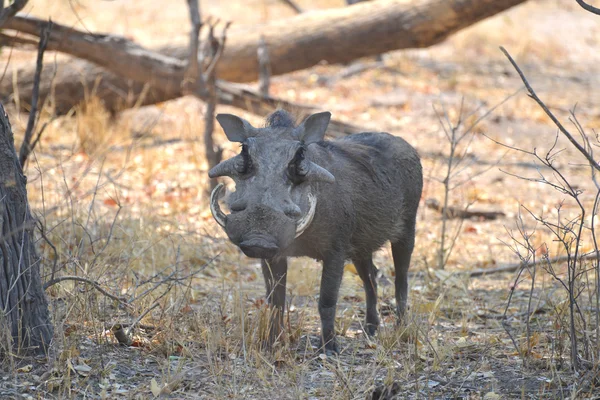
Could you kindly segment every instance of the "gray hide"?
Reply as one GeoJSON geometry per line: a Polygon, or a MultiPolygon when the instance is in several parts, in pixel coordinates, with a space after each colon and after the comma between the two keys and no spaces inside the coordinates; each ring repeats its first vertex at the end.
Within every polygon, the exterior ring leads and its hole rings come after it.
{"type": "Polygon", "coordinates": [[[327,353],[338,352],[334,331],[336,306],[345,260],[352,260],[364,284],[367,305],[366,328],[368,334],[374,334],[378,325],[376,270],[371,254],[390,240],[394,260],[397,309],[399,317],[403,316],[407,299],[407,274],[414,245],[416,215],[422,190],[422,169],[418,153],[404,139],[385,133],[362,133],[327,142],[324,137],[331,114],[327,112],[312,115],[297,127],[287,112],[279,110],[268,116],[265,128],[255,128],[242,118],[228,114],[219,114],[217,118],[229,140],[243,144],[238,155],[219,164],[209,171],[210,178],[229,176],[235,181],[236,189],[229,197],[227,203],[231,213],[227,215],[221,211],[218,201],[223,185],[218,185],[211,197],[211,211],[228,236],[248,257],[261,258],[269,305],[275,308],[269,341],[274,342],[282,329],[288,257],[308,256],[323,262],[319,301],[319,309],[322,325],[322,339],[327,353]]]}

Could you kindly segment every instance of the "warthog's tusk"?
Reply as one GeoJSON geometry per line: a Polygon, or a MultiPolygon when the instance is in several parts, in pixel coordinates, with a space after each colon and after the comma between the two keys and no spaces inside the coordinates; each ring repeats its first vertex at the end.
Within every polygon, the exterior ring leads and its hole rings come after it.
{"type": "Polygon", "coordinates": [[[305,215],[297,222],[296,227],[296,238],[300,236],[308,227],[311,223],[314,217],[316,208],[317,201],[316,197],[309,193],[308,195],[309,209],[306,215],[305,215]]]}
{"type": "Polygon", "coordinates": [[[218,201],[221,192],[224,187],[224,183],[219,183],[213,190],[211,194],[210,201],[210,208],[212,215],[215,220],[220,226],[224,228],[225,226],[227,216],[223,213],[218,203],[218,201]]]}

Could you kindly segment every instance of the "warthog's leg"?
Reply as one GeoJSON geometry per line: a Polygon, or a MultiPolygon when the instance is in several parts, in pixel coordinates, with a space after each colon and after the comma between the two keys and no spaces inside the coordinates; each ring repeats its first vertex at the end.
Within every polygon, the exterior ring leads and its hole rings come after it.
{"type": "Polygon", "coordinates": [[[266,287],[266,296],[268,304],[271,306],[272,317],[270,321],[270,327],[268,343],[273,344],[280,334],[283,328],[283,316],[285,303],[286,291],[287,263],[287,258],[276,258],[268,260],[261,260],[261,265],[266,287]]]}
{"type": "Polygon", "coordinates": [[[393,258],[395,266],[395,293],[397,305],[397,313],[400,321],[403,319],[408,297],[408,271],[410,264],[411,257],[414,246],[414,234],[412,237],[406,240],[394,242],[391,246],[393,258]]]}
{"type": "Polygon", "coordinates": [[[325,353],[329,355],[340,352],[335,338],[335,330],[334,328],[337,302],[344,269],[344,256],[336,254],[325,258],[323,262],[323,270],[322,274],[318,307],[321,319],[322,329],[322,342],[325,348],[325,353]]]}
{"type": "Polygon", "coordinates": [[[373,263],[372,258],[372,254],[369,254],[364,257],[353,257],[352,260],[360,277],[363,282],[366,295],[366,322],[365,329],[367,334],[371,336],[374,335],[379,325],[379,319],[377,311],[377,284],[376,279],[377,269],[373,263]]]}

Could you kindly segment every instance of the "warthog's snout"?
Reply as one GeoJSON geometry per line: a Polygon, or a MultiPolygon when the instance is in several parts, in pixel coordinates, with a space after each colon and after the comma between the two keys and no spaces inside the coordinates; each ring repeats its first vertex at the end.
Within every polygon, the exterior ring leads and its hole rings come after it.
{"type": "Polygon", "coordinates": [[[211,211],[215,219],[225,230],[231,241],[237,245],[248,257],[257,258],[271,258],[276,256],[280,250],[286,249],[292,241],[303,233],[311,223],[315,214],[317,199],[310,192],[306,195],[308,208],[305,214],[301,215],[300,207],[289,200],[282,201],[283,206],[277,209],[261,203],[248,205],[246,199],[242,198],[230,203],[231,214],[227,215],[220,208],[218,200],[223,189],[223,184],[218,184],[211,194],[211,211]]]}
{"type": "Polygon", "coordinates": [[[261,235],[255,235],[257,236],[252,236],[240,243],[239,246],[245,255],[252,258],[271,258],[275,256],[279,250],[279,248],[274,239],[267,236],[261,235]]]}

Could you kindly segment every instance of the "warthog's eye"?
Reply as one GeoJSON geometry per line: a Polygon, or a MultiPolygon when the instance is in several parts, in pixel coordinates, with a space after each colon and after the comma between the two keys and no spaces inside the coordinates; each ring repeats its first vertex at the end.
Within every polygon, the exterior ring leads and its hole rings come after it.
{"type": "Polygon", "coordinates": [[[243,143],[245,144],[242,144],[242,150],[240,154],[241,158],[235,165],[236,171],[240,174],[246,174],[251,171],[252,165],[252,161],[249,154],[247,144],[243,143]]]}
{"type": "Polygon", "coordinates": [[[297,151],[293,158],[288,165],[287,173],[288,177],[294,184],[298,184],[304,181],[307,172],[305,168],[305,163],[303,162],[305,158],[305,147],[300,147],[297,151]]]}

